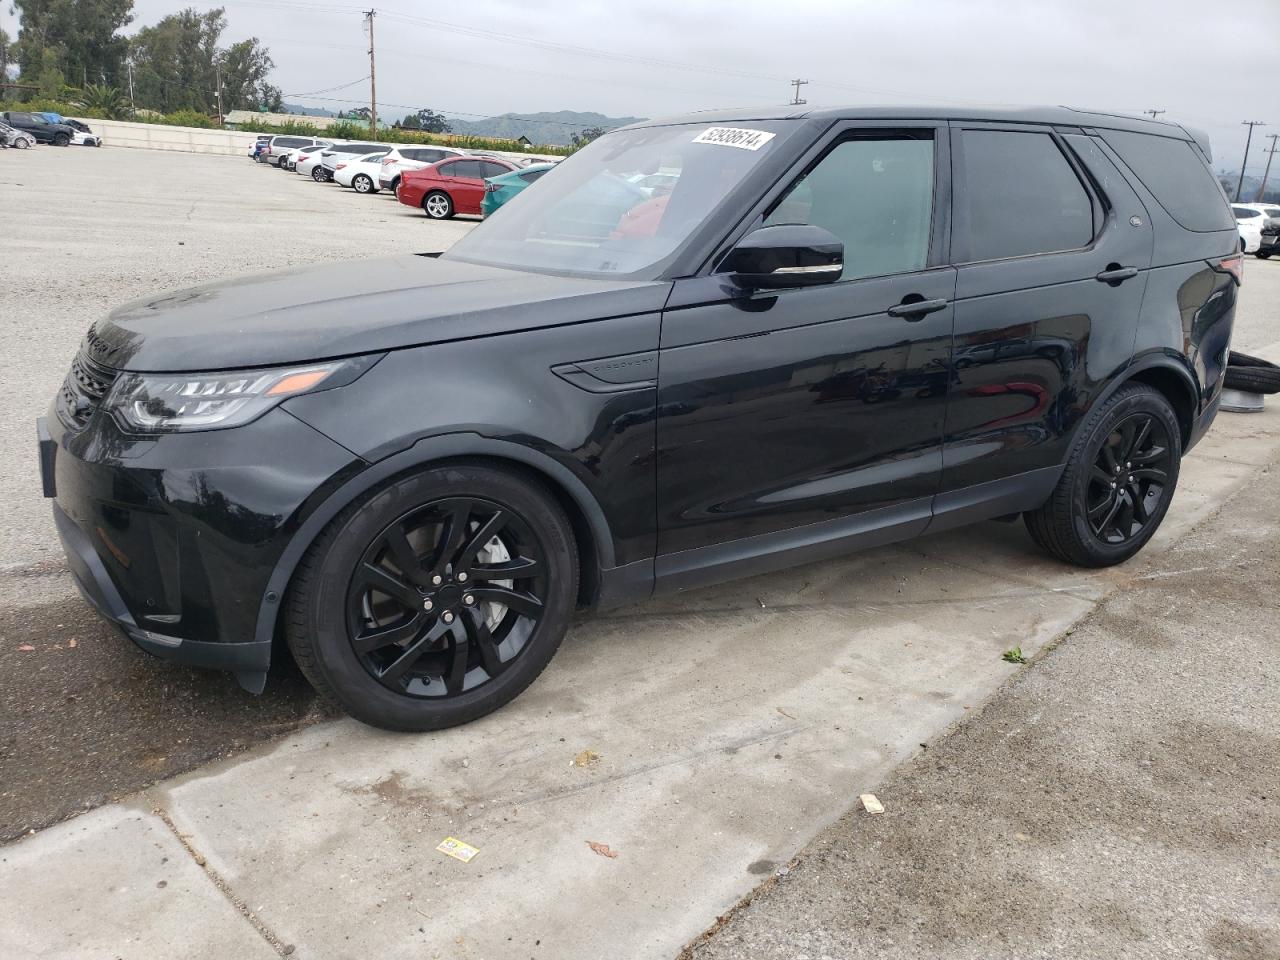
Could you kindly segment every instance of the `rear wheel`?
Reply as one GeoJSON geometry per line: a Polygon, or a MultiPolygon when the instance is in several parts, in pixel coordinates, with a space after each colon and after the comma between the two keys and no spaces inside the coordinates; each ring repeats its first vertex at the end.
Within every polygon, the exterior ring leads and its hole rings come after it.
{"type": "Polygon", "coordinates": [[[462,724],[496,710],[522,692],[543,671],[564,637],[577,593],[577,555],[568,519],[549,492],[537,481],[483,465],[459,463],[438,466],[393,482],[339,514],[308,552],[295,575],[287,607],[286,637],[299,666],[319,692],[362,721],[388,729],[422,731],[462,724]]]}
{"type": "Polygon", "coordinates": [[[52,143],[56,146],[68,146],[70,142],[70,137],[64,133],[59,133],[54,136],[52,143]]]}
{"type": "Polygon", "coordinates": [[[352,185],[356,192],[361,193],[370,193],[374,191],[374,187],[372,179],[368,176],[364,174],[358,174],[353,178],[352,185]]]}
{"type": "Polygon", "coordinates": [[[318,166],[313,167],[311,173],[311,178],[316,182],[323,182],[325,178],[322,166],[316,165],[318,166]]]}
{"type": "Polygon", "coordinates": [[[1085,567],[1102,567],[1120,563],[1136,554],[1156,532],[1166,513],[1176,487],[1181,457],[1181,430],[1173,409],[1162,394],[1146,384],[1134,384],[1123,387],[1088,418],[1079,432],[1061,479],[1047,503],[1023,516],[1033,540],[1045,550],[1063,560],[1085,567]]]}
{"type": "Polygon", "coordinates": [[[442,191],[432,191],[425,196],[422,202],[422,206],[427,216],[433,219],[448,219],[454,215],[454,206],[450,196],[442,191]]]}
{"type": "Polygon", "coordinates": [[[12,144],[16,149],[29,149],[29,142],[24,138],[20,137],[12,144]]]}
{"type": "Polygon", "coordinates": [[[1260,251],[1255,252],[1255,257],[1259,259],[1264,260],[1269,259],[1271,256],[1273,251],[1260,251]]]}

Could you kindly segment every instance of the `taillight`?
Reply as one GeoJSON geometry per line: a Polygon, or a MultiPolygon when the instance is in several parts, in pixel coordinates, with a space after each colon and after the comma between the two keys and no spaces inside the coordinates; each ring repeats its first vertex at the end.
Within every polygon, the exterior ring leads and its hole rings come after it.
{"type": "Polygon", "coordinates": [[[335,166],[335,170],[340,170],[344,168],[348,164],[344,163],[339,163],[335,166]]]}
{"type": "Polygon", "coordinates": [[[1242,253],[1238,253],[1213,261],[1208,261],[1210,266],[1216,271],[1230,274],[1238,285],[1243,284],[1244,262],[1244,257],[1242,253]]]}
{"type": "Polygon", "coordinates": [[[397,163],[397,160],[393,158],[385,158],[381,161],[383,165],[391,165],[397,163]]]}

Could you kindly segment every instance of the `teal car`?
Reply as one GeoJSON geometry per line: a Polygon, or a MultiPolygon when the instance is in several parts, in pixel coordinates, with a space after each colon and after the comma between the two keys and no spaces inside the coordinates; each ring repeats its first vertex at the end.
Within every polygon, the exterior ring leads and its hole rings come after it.
{"type": "Polygon", "coordinates": [[[481,215],[488,218],[501,206],[547,172],[555,167],[556,163],[539,163],[527,166],[515,171],[485,180],[484,193],[481,203],[481,215]]]}

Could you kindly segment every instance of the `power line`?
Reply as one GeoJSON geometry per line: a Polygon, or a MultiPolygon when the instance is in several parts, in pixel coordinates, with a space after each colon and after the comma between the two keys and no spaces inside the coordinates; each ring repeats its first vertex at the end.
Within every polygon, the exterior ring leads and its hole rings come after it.
{"type": "Polygon", "coordinates": [[[302,93],[296,93],[282,94],[282,97],[299,98],[309,98],[315,95],[339,91],[356,85],[370,79],[370,75],[366,75],[356,80],[332,87],[319,90],[302,93]]]}

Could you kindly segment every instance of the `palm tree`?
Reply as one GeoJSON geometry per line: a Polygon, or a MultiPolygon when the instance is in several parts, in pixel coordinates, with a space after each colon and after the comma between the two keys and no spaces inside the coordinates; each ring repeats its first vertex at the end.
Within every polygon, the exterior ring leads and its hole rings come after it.
{"type": "Polygon", "coordinates": [[[129,119],[131,108],[117,87],[101,84],[88,84],[79,91],[73,102],[76,106],[104,119],[115,120],[129,119]]]}

